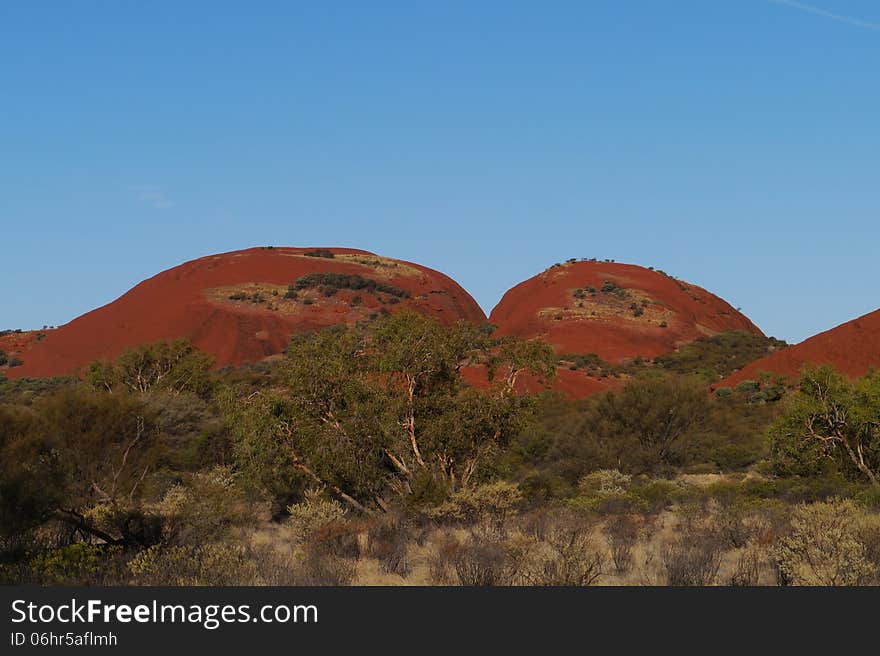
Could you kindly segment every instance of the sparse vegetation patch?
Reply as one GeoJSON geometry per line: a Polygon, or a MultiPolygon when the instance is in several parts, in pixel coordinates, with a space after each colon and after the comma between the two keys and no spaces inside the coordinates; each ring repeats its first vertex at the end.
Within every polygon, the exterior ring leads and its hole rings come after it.
{"type": "Polygon", "coordinates": [[[292,287],[296,291],[312,288],[318,288],[327,296],[331,296],[341,289],[347,289],[372,293],[381,293],[400,298],[409,298],[410,293],[398,287],[370,279],[357,274],[350,274],[331,272],[313,273],[307,274],[297,279],[292,287]]]}

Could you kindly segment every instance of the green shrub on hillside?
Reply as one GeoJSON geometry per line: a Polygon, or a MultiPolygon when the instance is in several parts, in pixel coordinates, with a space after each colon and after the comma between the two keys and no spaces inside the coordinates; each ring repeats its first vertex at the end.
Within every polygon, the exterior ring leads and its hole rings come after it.
{"type": "Polygon", "coordinates": [[[563,354],[558,357],[559,364],[566,363],[569,369],[577,371],[583,371],[588,375],[598,377],[619,376],[622,372],[624,368],[612,364],[604,360],[594,353],[589,353],[585,354],[563,354]]]}
{"type": "Polygon", "coordinates": [[[700,374],[714,382],[733,373],[748,364],[786,346],[784,341],[753,334],[745,331],[731,330],[713,336],[700,338],[682,347],[676,352],[655,358],[655,364],[666,370],[683,374],[700,374]]]}
{"type": "Polygon", "coordinates": [[[411,293],[398,287],[366,278],[357,274],[350,274],[331,272],[313,273],[307,274],[297,279],[293,285],[293,290],[302,290],[316,287],[321,288],[323,293],[328,296],[332,296],[340,289],[347,289],[372,293],[381,293],[400,298],[408,298],[411,293]]]}
{"type": "Polygon", "coordinates": [[[610,280],[605,280],[600,289],[601,293],[613,295],[621,299],[629,297],[629,290],[626,289],[620,286],[616,283],[610,280]]]}
{"type": "Polygon", "coordinates": [[[826,367],[806,370],[802,376],[800,388],[786,412],[770,429],[774,467],[780,475],[812,476],[827,470],[829,465],[848,476],[880,487],[880,373],[872,372],[855,382],[826,367]]]}

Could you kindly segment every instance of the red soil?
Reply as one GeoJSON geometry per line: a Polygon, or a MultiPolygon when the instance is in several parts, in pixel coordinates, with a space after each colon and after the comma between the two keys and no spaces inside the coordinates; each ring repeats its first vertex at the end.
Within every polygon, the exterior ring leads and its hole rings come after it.
{"type": "MultiPolygon", "coordinates": [[[[3,351],[8,357],[8,359],[14,359],[22,360],[25,354],[47,334],[50,329],[42,331],[28,331],[14,332],[3,335],[0,335],[0,351],[3,351]]],[[[13,377],[17,368],[7,365],[0,365],[0,380],[3,376],[8,377],[13,377]]]]}
{"type": "Polygon", "coordinates": [[[864,375],[870,368],[880,368],[880,309],[873,312],[812,337],[799,344],[783,349],[750,364],[722,381],[717,387],[732,387],[744,380],[757,380],[762,372],[779,376],[797,378],[804,366],[829,365],[839,372],[854,378],[864,375]]]}
{"type": "Polygon", "coordinates": [[[329,249],[336,255],[335,259],[304,256],[311,248],[254,248],[193,260],[163,272],[143,282],[113,302],[88,313],[51,332],[21,355],[24,364],[6,372],[10,378],[78,374],[90,361],[115,358],[126,349],[146,343],[188,337],[198,349],[213,356],[217,367],[252,361],[283,352],[293,333],[310,331],[343,322],[352,323],[387,308],[391,313],[407,307],[433,317],[448,325],[462,319],[476,322],[485,321],[484,313],[470,295],[449,277],[420,265],[378,257],[368,252],[352,249],[329,249]],[[410,292],[410,296],[393,305],[388,295],[341,290],[333,297],[324,297],[316,289],[301,291],[297,302],[283,299],[287,286],[305,274],[324,272],[357,274],[410,292]],[[230,294],[260,292],[266,301],[229,300],[230,294]],[[361,296],[359,303],[353,302],[355,296],[361,296]],[[308,296],[312,304],[301,302],[308,296]]]}
{"type": "Polygon", "coordinates": [[[14,332],[4,335],[0,335],[0,349],[11,355],[16,354],[20,354],[30,349],[34,344],[38,342],[38,336],[42,333],[48,334],[49,328],[45,331],[30,331],[14,332]]]}
{"type": "Polygon", "coordinates": [[[601,262],[583,261],[553,267],[509,290],[491,313],[490,322],[498,326],[498,334],[529,338],[542,337],[559,353],[594,353],[606,361],[615,362],[638,356],[651,358],[673,351],[679,346],[703,336],[734,329],[763,334],[752,322],[723,300],[699,287],[679,281],[659,272],[634,265],[601,262]],[[600,291],[607,280],[626,290],[623,298],[600,291]],[[596,292],[587,291],[578,299],[574,292],[591,286],[596,292]],[[643,308],[641,316],[635,316],[631,307],[633,303],[643,308]]]}

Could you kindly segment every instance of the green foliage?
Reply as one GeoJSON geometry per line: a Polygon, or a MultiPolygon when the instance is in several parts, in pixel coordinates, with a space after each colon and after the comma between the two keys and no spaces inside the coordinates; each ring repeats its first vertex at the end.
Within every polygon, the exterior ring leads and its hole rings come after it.
{"type": "Polygon", "coordinates": [[[87,371],[86,380],[96,389],[110,391],[123,390],[145,394],[152,389],[165,390],[175,394],[187,391],[206,395],[212,387],[210,373],[213,363],[212,359],[196,350],[188,340],[181,339],[173,342],[157,342],[126,351],[114,362],[93,362],[87,371]]]}
{"type": "Polygon", "coordinates": [[[6,365],[9,360],[9,356],[7,354],[4,350],[0,349],[0,366],[6,365]]]}
{"type": "Polygon", "coordinates": [[[585,354],[563,354],[558,357],[559,364],[566,366],[572,370],[579,371],[583,371],[588,375],[596,377],[617,377],[623,372],[623,368],[612,364],[604,360],[594,353],[589,353],[585,354]]]}
{"type": "MultiPolygon", "coordinates": [[[[525,340],[509,337],[502,337],[501,339],[482,343],[491,345],[491,353],[487,362],[487,372],[490,381],[498,381],[502,386],[502,392],[508,394],[515,390],[518,378],[524,373],[534,375],[542,385],[554,379],[558,359],[551,347],[541,340],[525,340]]],[[[486,336],[479,332],[471,337],[477,340],[486,336]]]]}
{"type": "Polygon", "coordinates": [[[25,406],[33,402],[34,400],[63,388],[76,386],[80,381],[72,377],[52,377],[50,378],[20,378],[13,380],[6,380],[0,379],[0,402],[25,406]]]}
{"type": "Polygon", "coordinates": [[[346,510],[338,501],[326,497],[318,490],[313,489],[306,491],[303,501],[289,506],[288,510],[294,530],[299,540],[306,541],[313,537],[318,531],[332,524],[339,523],[345,518],[346,510]]]}
{"type": "MultiPolygon", "coordinates": [[[[504,458],[504,468],[530,499],[567,498],[577,494],[577,484],[586,475],[596,470],[618,469],[627,474],[672,473],[676,468],[702,466],[704,471],[739,471],[750,467],[767,457],[769,450],[766,429],[780,411],[779,404],[753,405],[742,399],[713,400],[698,380],[676,377],[645,376],[629,382],[640,390],[638,395],[619,390],[577,402],[566,402],[556,398],[542,400],[534,419],[512,443],[504,458]],[[684,422],[688,427],[671,444],[663,459],[649,432],[646,440],[639,441],[639,418],[649,430],[671,428],[689,416],[694,420],[684,422]]],[[[676,431],[664,434],[672,438],[676,431]]]]}
{"type": "Polygon", "coordinates": [[[739,330],[729,330],[713,336],[700,338],[683,346],[675,352],[655,358],[655,364],[663,369],[682,374],[700,374],[713,382],[725,377],[742,368],[746,365],[786,346],[786,342],[739,330]]]}
{"type": "Polygon", "coordinates": [[[800,391],[772,404],[776,383],[764,377],[713,397],[697,371],[721,373],[730,360],[720,352],[744,353],[758,342],[722,341],[662,362],[614,368],[592,354],[558,356],[543,342],[494,337],[491,325],[445,327],[416,313],[404,312],[368,323],[293,337],[285,359],[210,372],[208,362],[185,345],[146,345],[114,363],[94,366],[86,383],[73,378],[0,382],[0,582],[44,584],[348,584],[366,572],[422,577],[412,558],[414,543],[429,553],[434,580],[445,583],[579,585],[610,575],[686,584],[763,582],[770,569],[754,555],[772,553],[783,583],[876,582],[880,558],[880,495],[859,463],[876,472],[880,385],[876,373],[854,382],[825,369],[806,373],[800,391]],[[553,377],[557,365],[620,378],[627,384],[612,392],[572,403],[555,394],[520,395],[516,392],[553,377]],[[604,550],[593,544],[598,520],[603,524],[617,575],[604,568],[604,550]],[[485,365],[489,388],[466,386],[461,370],[485,365]],[[651,537],[655,521],[676,518],[676,535],[651,537]],[[656,569],[641,573],[643,545],[656,569]],[[791,504],[810,502],[818,518],[791,504]],[[379,561],[359,568],[362,556],[379,561]]]}
{"type": "Polygon", "coordinates": [[[335,259],[335,254],[331,251],[327,249],[317,249],[305,252],[304,255],[308,257],[313,257],[331,259],[335,259]]]}
{"type": "Polygon", "coordinates": [[[155,532],[139,511],[139,503],[144,490],[143,479],[156,462],[159,430],[156,418],[142,399],[122,393],[111,395],[103,394],[81,387],[65,389],[34,404],[28,412],[13,413],[0,426],[0,529],[5,533],[20,531],[52,518],[66,523],[109,542],[148,542],[155,532]],[[103,506],[103,527],[89,516],[89,512],[103,506]]]}
{"type": "Polygon", "coordinates": [[[233,475],[228,468],[216,467],[207,471],[199,472],[187,477],[187,482],[175,484],[167,490],[159,503],[150,509],[162,518],[162,543],[180,545],[186,544],[199,545],[222,541],[229,537],[233,529],[246,525],[250,511],[241,492],[235,482],[233,475]]]}
{"type": "Polygon", "coordinates": [[[630,296],[630,291],[622,287],[615,282],[610,280],[605,280],[601,286],[600,290],[602,294],[607,294],[616,296],[617,298],[624,299],[630,296]]]}
{"type": "Polygon", "coordinates": [[[502,481],[497,481],[472,488],[468,488],[456,491],[446,502],[430,511],[430,516],[439,519],[450,521],[473,523],[479,521],[488,521],[502,524],[511,517],[524,500],[522,494],[517,485],[502,481]]]}
{"type": "Polygon", "coordinates": [[[250,293],[241,291],[237,291],[228,296],[228,300],[239,301],[247,301],[256,304],[262,304],[266,302],[264,295],[260,292],[254,292],[250,293]]]}
{"type": "Polygon", "coordinates": [[[128,563],[128,569],[136,584],[141,585],[182,586],[207,585],[221,586],[239,584],[243,581],[256,581],[257,577],[255,564],[245,549],[225,543],[195,546],[191,545],[171,546],[155,545],[141,552],[128,563]]]}
{"type": "Polygon", "coordinates": [[[406,298],[410,296],[409,292],[400,288],[355,274],[331,272],[305,274],[293,283],[293,289],[297,291],[316,287],[320,288],[325,295],[332,296],[340,289],[347,289],[372,293],[384,293],[393,297],[406,298]]]}
{"type": "Polygon", "coordinates": [[[95,545],[84,543],[76,543],[34,554],[18,566],[0,566],[0,581],[7,583],[41,585],[74,585],[119,584],[125,578],[122,548],[117,546],[95,545]]]}
{"type": "Polygon", "coordinates": [[[25,409],[0,405],[0,536],[9,537],[21,534],[45,521],[64,498],[62,483],[65,477],[65,468],[60,451],[49,437],[41,434],[41,423],[35,414],[25,409]]]}
{"type": "Polygon", "coordinates": [[[847,475],[880,486],[880,374],[873,372],[854,382],[836,373],[827,367],[804,371],[800,388],[783,415],[772,426],[769,433],[772,444],[772,460],[777,473],[784,476],[798,475],[807,476],[815,475],[833,467],[847,475]]]}
{"type": "Polygon", "coordinates": [[[632,476],[623,473],[615,469],[604,469],[592,472],[581,479],[578,484],[578,488],[581,493],[587,495],[600,498],[615,495],[624,494],[632,481],[632,476]]]}
{"type": "Polygon", "coordinates": [[[506,340],[495,345],[480,328],[462,323],[450,329],[417,313],[404,312],[366,326],[342,326],[292,339],[287,360],[279,367],[284,389],[242,398],[234,393],[225,400],[230,425],[238,437],[237,454],[239,465],[256,485],[277,499],[286,493],[277,487],[278,480],[301,486],[305,480],[324,487],[340,501],[361,512],[365,506],[382,506],[388,496],[411,497],[427,478],[441,487],[457,488],[477,481],[483,468],[521,427],[531,400],[510,393],[519,373],[538,370],[546,349],[536,344],[506,340]],[[487,391],[466,387],[459,371],[463,363],[485,356],[488,348],[494,349],[493,365],[506,376],[487,391]]]}
{"type": "Polygon", "coordinates": [[[655,379],[636,379],[629,382],[620,391],[608,393],[602,397],[598,407],[598,417],[602,431],[611,436],[617,437],[622,447],[628,438],[635,438],[639,448],[650,461],[669,464],[675,460],[675,449],[682,437],[701,426],[708,417],[710,408],[708,396],[703,385],[696,381],[664,377],[655,379]]]}

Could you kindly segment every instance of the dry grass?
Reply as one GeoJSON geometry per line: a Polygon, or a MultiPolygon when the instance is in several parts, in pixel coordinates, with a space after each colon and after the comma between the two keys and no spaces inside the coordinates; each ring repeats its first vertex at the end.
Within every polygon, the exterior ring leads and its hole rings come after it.
{"type": "MultiPolygon", "coordinates": [[[[353,567],[351,584],[361,586],[384,585],[590,585],[633,586],[694,585],[771,586],[779,583],[772,555],[774,546],[788,531],[783,516],[770,507],[731,520],[730,507],[714,503],[697,506],[674,507],[654,515],[614,515],[601,519],[551,510],[520,515],[508,521],[502,532],[481,523],[461,527],[436,525],[416,530],[398,518],[385,518],[360,524],[354,538],[358,544],[357,556],[349,543],[348,551],[327,550],[353,567]],[[748,527],[733,540],[728,533],[731,523],[748,527]]],[[[277,556],[274,567],[296,567],[306,550],[290,527],[265,523],[251,533],[252,545],[277,556]]],[[[880,558],[880,533],[873,522],[867,529],[870,558],[880,558]]],[[[263,574],[264,580],[302,579],[278,570],[271,576],[263,574]]]]}

